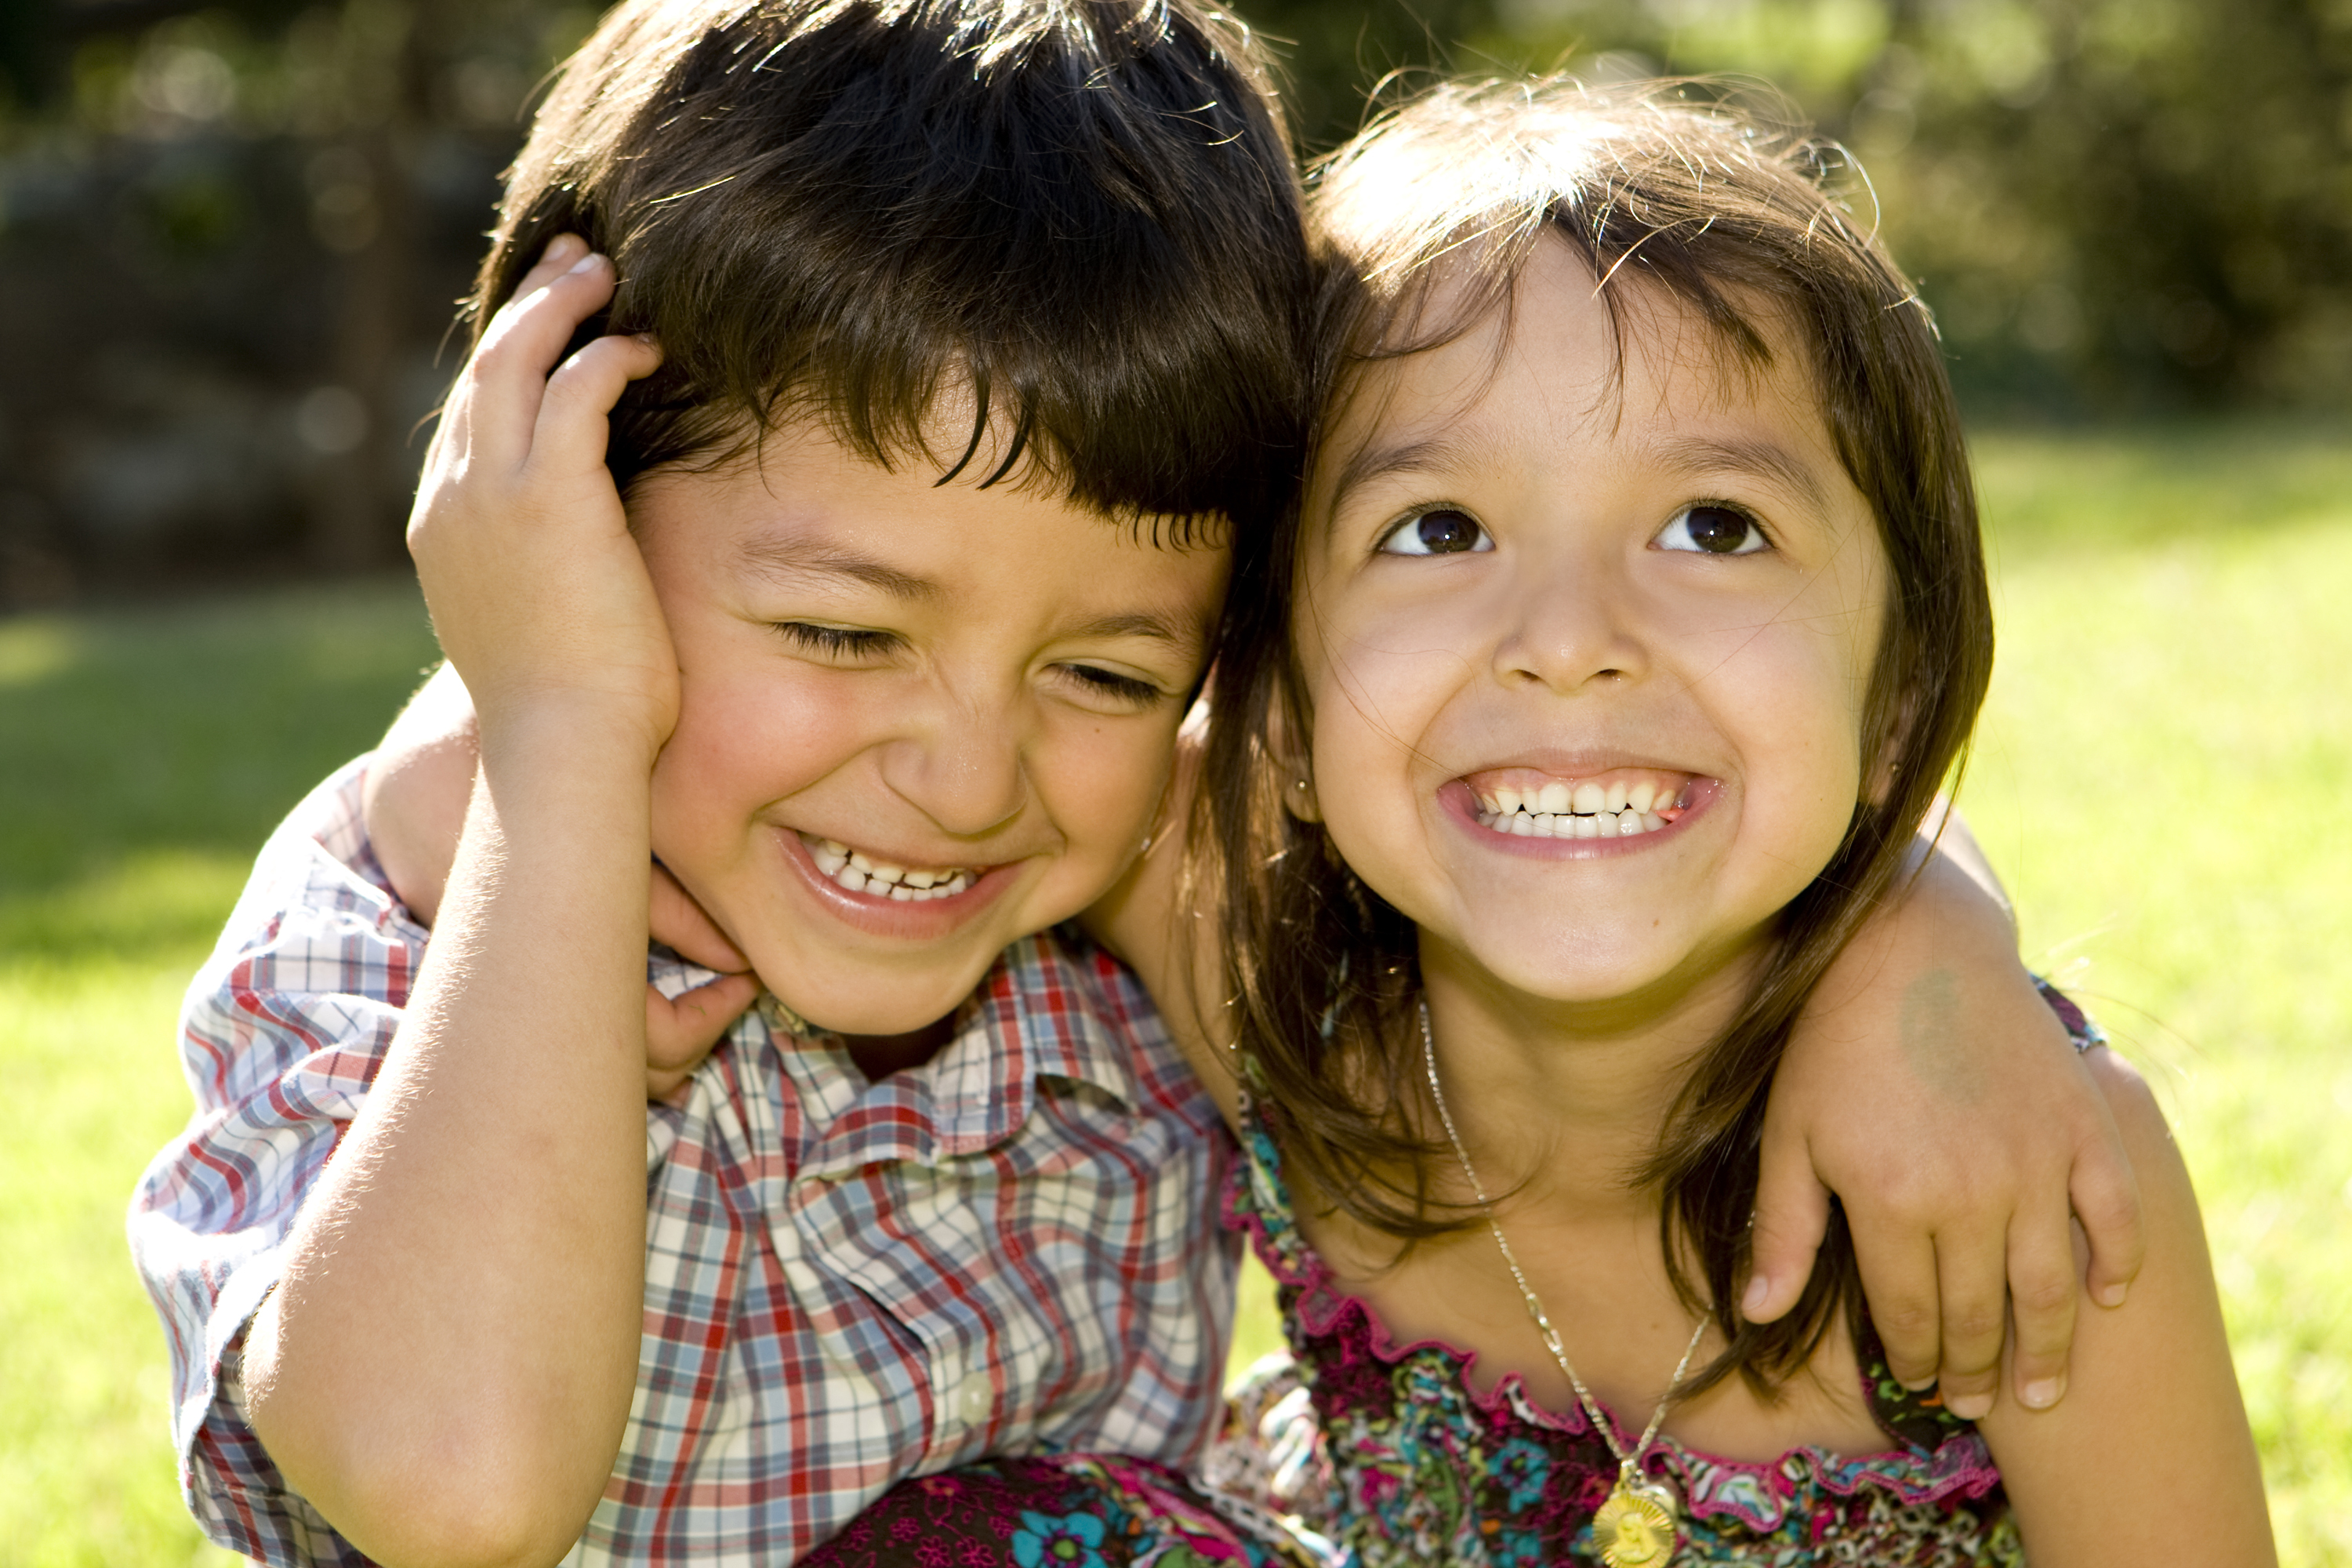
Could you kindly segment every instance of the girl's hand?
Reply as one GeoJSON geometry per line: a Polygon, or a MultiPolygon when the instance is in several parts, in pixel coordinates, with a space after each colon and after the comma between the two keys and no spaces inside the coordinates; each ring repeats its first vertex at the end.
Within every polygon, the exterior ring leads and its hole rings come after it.
{"type": "Polygon", "coordinates": [[[611,300],[615,280],[611,264],[573,235],[559,236],[496,316],[450,395],[425,466],[407,537],[443,649],[461,674],[493,744],[509,725],[543,717],[572,736],[642,741],[647,768],[676,721],[678,675],[666,625],[604,459],[609,414],[627,383],[657,366],[659,351],[646,338],[606,336],[556,363],[577,328],[611,300]]]}
{"type": "MultiPolygon", "coordinates": [[[[446,664],[414,697],[377,747],[363,786],[363,816],[372,847],[396,893],[418,923],[430,927],[438,910],[465,821],[478,762],[478,731],[467,688],[446,664]]],[[[656,863],[652,871],[649,916],[650,935],[692,963],[719,973],[719,978],[672,999],[650,984],[646,988],[646,1098],[664,1100],[676,1094],[760,991],[746,959],[668,872],[656,863]]]]}
{"type": "Polygon", "coordinates": [[[1830,1190],[1843,1202],[1874,1324],[1895,1376],[1916,1388],[1939,1379],[1947,1406],[1974,1419],[1993,1406],[2006,1331],[2015,1335],[2011,1386],[2024,1406],[2045,1409],[2063,1395],[2077,1293],[2070,1218],[2079,1218],[2089,1238],[2088,1296],[2106,1307],[2119,1306],[2143,1257],[2138,1190],[2115,1121],[2087,1067],[2017,960],[2006,910],[1947,857],[1937,854],[1902,902],[1871,922],[1830,971],[1800,1020],[1772,1091],[1764,1132],[1751,1281],[1742,1311],[1755,1321],[1780,1317],[1797,1301],[1824,1230],[1830,1190]]]}

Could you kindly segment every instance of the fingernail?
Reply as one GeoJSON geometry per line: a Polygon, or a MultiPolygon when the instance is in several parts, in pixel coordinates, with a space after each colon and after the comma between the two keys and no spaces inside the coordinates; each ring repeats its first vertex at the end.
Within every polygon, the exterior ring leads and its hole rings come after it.
{"type": "Polygon", "coordinates": [[[1991,1394],[1971,1394],[1952,1397],[1947,1401],[1947,1405],[1953,1415],[1969,1421],[1979,1420],[1990,1412],[1994,1403],[1991,1394]]]}
{"type": "Polygon", "coordinates": [[[2021,1392],[2021,1399],[2030,1409],[2043,1410],[2050,1408],[2058,1403],[2063,1393],[2063,1380],[2058,1376],[2029,1382],[2021,1392]]]}
{"type": "Polygon", "coordinates": [[[571,258],[576,250],[585,249],[585,242],[578,236],[565,232],[557,236],[550,241],[543,253],[542,260],[551,264],[562,263],[571,258]]]}
{"type": "Polygon", "coordinates": [[[1741,1301],[1741,1310],[1744,1315],[1751,1316],[1764,1305],[1769,1295],[1769,1281],[1766,1277],[1759,1276],[1750,1280],[1744,1292],[1741,1301]]]}
{"type": "Polygon", "coordinates": [[[2097,1293],[2097,1299],[2103,1306],[2110,1308],[2120,1307],[2125,1301],[2127,1291],[2127,1282],[2117,1281],[2103,1286],[2097,1293]]]}
{"type": "Polygon", "coordinates": [[[568,269],[573,274],[588,270],[597,264],[601,258],[592,251],[583,257],[568,269]]]}
{"type": "Polygon", "coordinates": [[[1937,1380],[1937,1375],[1932,1373],[1925,1376],[1915,1380],[1898,1380],[1906,1391],[1914,1393],[1923,1392],[1934,1386],[1937,1380]]]}

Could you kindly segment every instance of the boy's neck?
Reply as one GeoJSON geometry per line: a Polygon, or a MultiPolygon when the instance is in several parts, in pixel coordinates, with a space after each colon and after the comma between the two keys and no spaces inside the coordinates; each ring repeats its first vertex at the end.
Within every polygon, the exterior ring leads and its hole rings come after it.
{"type": "Polygon", "coordinates": [[[944,1050],[955,1037],[951,1018],[944,1017],[916,1030],[896,1036],[840,1036],[854,1063],[870,1082],[876,1082],[897,1072],[928,1064],[944,1050]]]}

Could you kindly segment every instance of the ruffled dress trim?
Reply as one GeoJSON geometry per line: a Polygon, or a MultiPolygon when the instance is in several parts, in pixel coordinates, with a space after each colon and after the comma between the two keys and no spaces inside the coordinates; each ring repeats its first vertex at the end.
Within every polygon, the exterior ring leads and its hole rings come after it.
{"type": "MultiPolygon", "coordinates": [[[[1643,1469],[1673,1482],[1692,1521],[1719,1521],[1767,1537],[1783,1531],[1800,1500],[1822,1494],[1847,1500],[1874,1491],[1895,1505],[1977,1504],[1999,1489],[2000,1476],[1974,1426],[1905,1389],[1888,1374],[1874,1334],[1859,1352],[1865,1399],[1876,1421],[1901,1447],[1851,1458],[1803,1445],[1769,1462],[1747,1462],[1697,1453],[1663,1434],[1644,1457],[1643,1469]]],[[[1472,1377],[1477,1353],[1432,1338],[1400,1343],[1364,1300],[1338,1289],[1331,1269],[1299,1234],[1274,1141],[1255,1107],[1244,1101],[1244,1158],[1230,1176],[1222,1203],[1224,1224],[1245,1234],[1281,1289],[1295,1347],[1316,1341],[1366,1348],[1381,1366],[1381,1384],[1393,1386],[1402,1372],[1410,1384],[1428,1369],[1407,1366],[1416,1357],[1434,1354],[1453,1369],[1455,1388],[1445,1393],[1497,1430],[1517,1423],[1581,1438],[1593,1433],[1581,1409],[1557,1413],[1538,1404],[1514,1372],[1482,1394],[1472,1377]]],[[[1317,1365],[1312,1375],[1324,1379],[1341,1369],[1317,1365]]]]}

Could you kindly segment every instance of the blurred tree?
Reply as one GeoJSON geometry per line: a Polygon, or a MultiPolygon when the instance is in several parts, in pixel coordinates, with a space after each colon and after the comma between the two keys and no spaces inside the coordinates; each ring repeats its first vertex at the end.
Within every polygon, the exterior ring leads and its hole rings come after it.
{"type": "MultiPolygon", "coordinates": [[[[343,568],[392,560],[419,451],[413,433],[451,368],[441,349],[535,83],[594,21],[592,0],[0,0],[0,607],[55,598],[83,580],[180,579],[274,563],[343,568]]],[[[1964,393],[1975,405],[2102,413],[2240,404],[2347,407],[2352,386],[2352,0],[1241,0],[1286,62],[1289,107],[1308,151],[1329,148],[1360,123],[1365,91],[1394,72],[1402,91],[1432,71],[1568,68],[1598,79],[1670,71],[1762,76],[1862,158],[1896,248],[1938,310],[1964,393]]]]}

